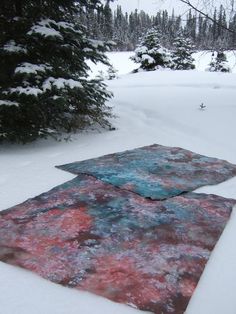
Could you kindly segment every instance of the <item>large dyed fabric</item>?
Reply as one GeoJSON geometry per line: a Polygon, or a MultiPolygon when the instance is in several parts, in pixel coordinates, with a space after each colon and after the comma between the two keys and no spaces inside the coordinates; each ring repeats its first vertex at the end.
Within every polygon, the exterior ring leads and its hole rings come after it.
{"type": "Polygon", "coordinates": [[[0,260],[11,264],[20,266],[33,271],[47,279],[67,286],[89,291],[116,301],[135,306],[140,309],[165,314],[169,313],[180,314],[184,312],[196,286],[211,252],[220,236],[230,215],[232,208],[236,201],[217,196],[191,193],[171,198],[164,201],[152,201],[129,191],[120,189],[89,176],[79,174],[77,178],[31,200],[0,213],[0,260]]]}
{"type": "Polygon", "coordinates": [[[127,190],[132,191],[146,197],[159,200],[179,195],[184,192],[192,191],[201,186],[215,184],[222,182],[236,175],[236,166],[225,161],[200,155],[180,148],[174,148],[157,145],[153,145],[128,151],[108,155],[98,158],[69,164],[61,166],[58,168],[77,174],[82,173],[92,175],[106,182],[127,190]]]}

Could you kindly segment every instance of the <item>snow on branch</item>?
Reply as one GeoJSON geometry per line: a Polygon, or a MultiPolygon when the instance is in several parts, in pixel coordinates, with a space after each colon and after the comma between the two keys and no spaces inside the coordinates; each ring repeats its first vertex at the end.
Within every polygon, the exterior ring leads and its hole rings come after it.
{"type": "Polygon", "coordinates": [[[44,37],[57,37],[62,39],[63,38],[60,32],[55,29],[52,27],[51,26],[54,22],[55,21],[48,19],[44,19],[46,20],[42,20],[36,24],[32,26],[30,30],[27,34],[29,35],[38,34],[44,37]]]}
{"type": "Polygon", "coordinates": [[[71,79],[58,78],[48,77],[44,82],[41,88],[29,86],[25,87],[19,86],[14,88],[10,88],[6,94],[10,93],[11,94],[22,94],[36,96],[36,97],[40,94],[44,94],[47,90],[51,90],[54,86],[58,89],[64,89],[67,87],[71,88],[69,89],[78,88],[83,88],[83,85],[78,81],[71,79]]]}
{"type": "Polygon", "coordinates": [[[10,106],[19,106],[19,103],[13,101],[5,100],[0,100],[0,107],[1,105],[10,106]]]}
{"type": "Polygon", "coordinates": [[[55,22],[54,20],[54,25],[57,25],[59,28],[68,29],[79,34],[83,34],[83,32],[79,30],[77,30],[73,27],[76,26],[72,23],[65,22],[61,21],[62,22],[55,22]]]}
{"type": "Polygon", "coordinates": [[[89,39],[89,42],[92,46],[93,47],[96,49],[99,47],[104,47],[104,42],[100,40],[89,39]]]}
{"type": "Polygon", "coordinates": [[[25,87],[19,86],[15,88],[12,88],[8,91],[13,94],[15,93],[20,94],[22,94],[36,96],[38,96],[38,94],[42,94],[43,92],[42,90],[36,87],[25,87]]]}
{"type": "Polygon", "coordinates": [[[152,64],[155,63],[155,59],[149,55],[148,54],[144,54],[141,56],[141,60],[147,62],[148,64],[152,64]]]}
{"type": "Polygon", "coordinates": [[[4,45],[2,49],[5,51],[9,52],[10,53],[27,53],[27,51],[23,46],[19,45],[18,46],[14,40],[10,40],[9,42],[4,45]]]}
{"type": "Polygon", "coordinates": [[[51,90],[53,86],[57,88],[58,89],[63,89],[67,87],[72,88],[70,89],[77,88],[83,88],[83,85],[78,81],[71,79],[57,78],[49,77],[48,80],[47,78],[43,84],[43,89],[44,91],[49,90],[51,90]]]}
{"type": "Polygon", "coordinates": [[[15,70],[15,73],[22,73],[33,74],[37,74],[39,72],[46,72],[44,71],[49,70],[53,68],[49,66],[44,64],[33,64],[25,62],[25,63],[20,64],[15,70]]]}
{"type": "Polygon", "coordinates": [[[83,33],[79,30],[75,29],[75,25],[72,23],[62,21],[58,22],[54,21],[56,20],[49,19],[45,19],[38,22],[38,23],[31,27],[30,31],[26,34],[30,35],[35,34],[40,34],[41,36],[48,37],[56,37],[63,38],[62,34],[60,33],[60,29],[66,29],[74,32],[80,34],[82,34],[83,33]]]}

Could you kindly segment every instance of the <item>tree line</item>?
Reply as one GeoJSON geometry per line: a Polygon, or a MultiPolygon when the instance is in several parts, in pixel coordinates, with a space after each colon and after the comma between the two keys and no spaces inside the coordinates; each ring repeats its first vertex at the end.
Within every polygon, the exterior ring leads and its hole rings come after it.
{"type": "Polygon", "coordinates": [[[108,1],[105,5],[100,6],[99,10],[94,10],[89,8],[85,11],[81,11],[79,18],[86,27],[91,37],[106,41],[110,40],[114,41],[115,45],[113,49],[121,51],[130,50],[134,50],[141,38],[150,28],[154,27],[158,28],[163,39],[165,46],[171,48],[173,41],[180,33],[184,34],[191,39],[197,49],[212,50],[232,50],[236,48],[236,13],[229,18],[227,16],[226,10],[223,5],[215,9],[213,18],[214,22],[206,17],[191,10],[184,16],[176,15],[174,10],[170,15],[166,10],[158,11],[156,15],[152,16],[142,11],[135,10],[129,14],[127,12],[123,12],[121,6],[118,5],[115,11],[111,9],[108,1]],[[228,32],[227,28],[235,30],[235,32],[228,32]]]}

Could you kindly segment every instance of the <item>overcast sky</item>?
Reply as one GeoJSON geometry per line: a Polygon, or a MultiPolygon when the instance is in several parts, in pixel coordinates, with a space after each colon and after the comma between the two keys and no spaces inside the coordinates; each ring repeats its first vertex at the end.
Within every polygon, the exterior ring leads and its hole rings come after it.
{"type": "MultiPolygon", "coordinates": [[[[174,8],[176,13],[181,14],[185,12],[188,10],[188,6],[184,5],[180,0],[115,0],[111,7],[115,8],[118,4],[122,6],[124,12],[129,12],[135,10],[136,8],[140,10],[144,10],[146,12],[150,14],[154,14],[158,11],[163,9],[167,9],[171,14],[172,9],[174,8]]],[[[192,3],[199,6],[198,7],[199,9],[208,10],[212,7],[213,7],[218,4],[229,4],[230,0],[191,0],[192,3]],[[209,5],[204,5],[204,2],[208,4],[209,5]]]]}

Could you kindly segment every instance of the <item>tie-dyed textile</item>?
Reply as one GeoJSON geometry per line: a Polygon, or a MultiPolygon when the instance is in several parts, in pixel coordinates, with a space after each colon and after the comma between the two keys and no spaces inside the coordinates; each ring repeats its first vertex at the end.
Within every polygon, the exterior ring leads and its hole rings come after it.
{"type": "Polygon", "coordinates": [[[158,145],[154,145],[123,152],[108,155],[98,158],[61,166],[58,168],[77,174],[82,173],[91,175],[106,182],[127,190],[132,191],[146,197],[158,200],[164,199],[178,195],[184,192],[192,191],[201,186],[215,184],[222,182],[236,175],[236,166],[225,161],[200,155],[184,149],[167,147],[158,145]]]}
{"type": "MultiPolygon", "coordinates": [[[[183,314],[197,284],[206,263],[229,218],[232,208],[236,201],[212,195],[189,193],[162,201],[152,201],[129,191],[120,189],[90,176],[80,175],[75,179],[57,187],[50,191],[15,207],[0,213],[0,260],[15,265],[31,270],[51,281],[75,288],[92,292],[118,302],[125,303],[143,310],[148,310],[157,314],[164,313],[183,314]]],[[[215,160],[213,166],[220,174],[219,165],[223,163],[215,160]]],[[[173,155],[181,163],[182,150],[173,155]]],[[[203,159],[199,157],[199,164],[203,163],[203,159]]],[[[205,168],[207,175],[212,172],[205,168]]],[[[189,167],[185,164],[186,172],[189,167]]],[[[204,164],[208,162],[207,157],[204,164]]]]}

